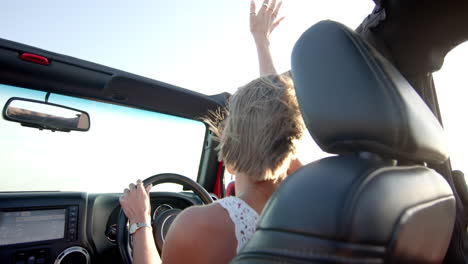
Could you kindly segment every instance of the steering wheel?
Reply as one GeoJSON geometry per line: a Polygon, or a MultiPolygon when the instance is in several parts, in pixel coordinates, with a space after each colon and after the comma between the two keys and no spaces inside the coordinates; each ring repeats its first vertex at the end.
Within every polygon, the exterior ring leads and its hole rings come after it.
{"type": "MultiPolygon", "coordinates": [[[[164,183],[174,183],[182,185],[192,191],[201,199],[204,204],[208,204],[213,203],[213,200],[209,193],[200,185],[196,182],[189,178],[178,174],[168,173],[162,173],[149,177],[143,181],[144,186],[153,185],[153,186],[164,183]]],[[[161,256],[166,234],[170,225],[176,217],[181,211],[180,209],[169,209],[156,216],[153,215],[152,223],[153,233],[158,251],[161,256]]],[[[121,207],[118,217],[117,224],[117,243],[124,263],[128,264],[132,263],[132,244],[128,229],[128,219],[121,207]]]]}

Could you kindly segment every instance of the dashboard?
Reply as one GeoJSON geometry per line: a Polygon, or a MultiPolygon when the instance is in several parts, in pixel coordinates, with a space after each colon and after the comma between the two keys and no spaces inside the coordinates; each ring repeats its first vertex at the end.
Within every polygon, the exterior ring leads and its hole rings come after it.
{"type": "MultiPolygon", "coordinates": [[[[74,263],[78,264],[101,263],[122,263],[116,241],[116,229],[117,217],[120,209],[119,198],[120,194],[91,194],[79,192],[26,192],[22,193],[0,193],[0,263],[19,264],[74,263]]],[[[153,216],[171,208],[184,209],[193,205],[201,204],[200,199],[194,194],[190,192],[155,192],[150,194],[153,216]]]]}

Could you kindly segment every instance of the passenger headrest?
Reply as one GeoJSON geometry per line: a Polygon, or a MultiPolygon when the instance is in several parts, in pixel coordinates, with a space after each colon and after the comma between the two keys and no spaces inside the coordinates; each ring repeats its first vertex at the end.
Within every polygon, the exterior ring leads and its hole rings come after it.
{"type": "Polygon", "coordinates": [[[341,24],[331,21],[322,21],[308,29],[295,44],[292,55],[292,74],[301,111],[306,125],[310,133],[322,150],[331,153],[340,154],[362,152],[369,152],[393,159],[440,163],[445,161],[448,157],[443,130],[437,119],[419,96],[399,72],[383,57],[352,30],[341,24]]]}

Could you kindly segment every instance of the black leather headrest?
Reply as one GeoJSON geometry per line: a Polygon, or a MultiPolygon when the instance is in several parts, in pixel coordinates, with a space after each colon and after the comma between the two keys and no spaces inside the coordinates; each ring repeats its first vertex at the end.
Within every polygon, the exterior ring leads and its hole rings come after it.
{"type": "Polygon", "coordinates": [[[323,21],[308,29],[297,42],[292,53],[292,74],[301,111],[307,128],[319,146],[326,152],[338,154],[361,152],[371,152],[388,158],[439,163],[444,161],[448,158],[443,129],[431,111],[402,75],[383,57],[363,40],[352,30],[341,24],[330,21],[323,21]]]}

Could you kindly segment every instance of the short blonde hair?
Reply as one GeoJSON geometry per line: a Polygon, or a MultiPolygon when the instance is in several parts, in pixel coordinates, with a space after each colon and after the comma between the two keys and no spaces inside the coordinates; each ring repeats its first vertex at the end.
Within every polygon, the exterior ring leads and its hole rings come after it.
{"type": "Polygon", "coordinates": [[[296,98],[292,80],[288,75],[270,75],[256,79],[244,86],[239,88],[228,100],[227,108],[211,114],[210,118],[205,119],[214,133],[218,137],[219,143],[217,147],[218,158],[228,165],[232,166],[236,173],[243,173],[249,176],[255,182],[269,180],[278,180],[276,175],[278,170],[283,167],[284,163],[296,150],[295,141],[301,138],[304,126],[296,98]]]}

